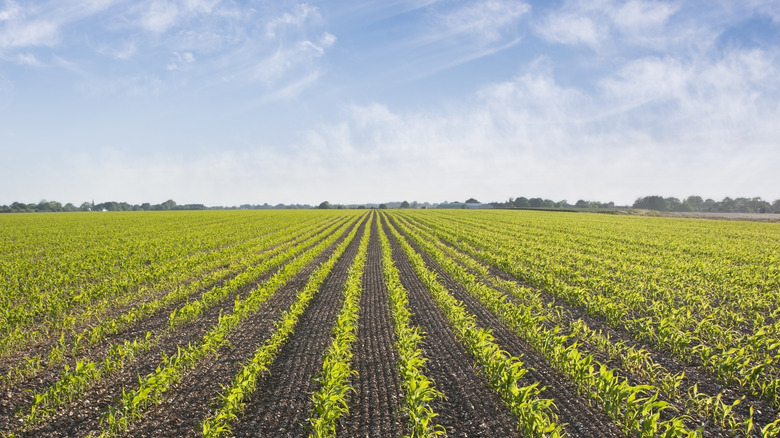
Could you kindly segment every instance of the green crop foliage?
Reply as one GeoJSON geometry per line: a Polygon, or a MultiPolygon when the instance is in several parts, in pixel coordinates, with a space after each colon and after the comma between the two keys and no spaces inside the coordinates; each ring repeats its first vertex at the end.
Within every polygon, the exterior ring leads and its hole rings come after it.
{"type": "MultiPolygon", "coordinates": [[[[582,216],[496,212],[465,214],[461,212],[423,212],[404,211],[392,217],[424,236],[424,240],[460,263],[486,285],[512,294],[548,322],[562,325],[569,339],[618,363],[623,369],[659,389],[666,399],[677,402],[678,407],[689,405],[683,374],[672,375],[643,351],[610,339],[586,326],[569,325],[563,311],[543,305],[532,296],[540,292],[580,309],[618,329],[627,330],[637,341],[650,343],[658,351],[667,352],[687,363],[707,369],[726,383],[740,385],[745,394],[759,396],[777,407],[778,369],[778,331],[777,290],[778,235],[768,225],[749,223],[715,223],[707,221],[647,221],[642,218],[609,218],[591,215],[582,216]],[[734,280],[747,277],[729,274],[729,286],[749,299],[741,301],[740,295],[714,294],[724,284],[697,277],[704,274],[723,280],[722,274],[715,274],[711,265],[724,272],[751,272],[749,281],[740,286],[734,280]],[[517,279],[515,284],[490,275],[488,267],[509,273],[517,279]],[[712,241],[701,240],[702,229],[713,228],[712,241]],[[694,270],[681,269],[680,260],[693,260],[694,270]],[[725,253],[738,254],[747,261],[736,264],[725,253]],[[765,253],[744,251],[752,246],[762,246],[765,253]],[[720,240],[720,233],[728,228],[729,241],[720,240]],[[690,228],[691,241],[685,238],[683,226],[690,228]],[[661,290],[662,281],[674,286],[661,290]],[[723,268],[723,257],[733,262],[723,268]],[[645,226],[638,233],[633,225],[645,226]]],[[[691,415],[702,418],[702,422],[717,422],[726,430],[758,437],[758,427],[752,424],[752,412],[734,416],[733,411],[725,410],[728,421],[718,422],[712,410],[703,416],[687,409],[681,420],[691,415]]]]}
{"type": "MultiPolygon", "coordinates": [[[[371,222],[366,227],[360,242],[358,252],[349,271],[344,287],[344,303],[338,315],[336,325],[333,331],[334,337],[323,358],[323,368],[316,378],[321,385],[320,389],[311,396],[314,403],[310,422],[311,430],[310,437],[324,438],[336,436],[336,421],[348,412],[348,393],[355,390],[349,383],[350,377],[358,373],[349,367],[353,356],[352,347],[357,338],[357,325],[360,309],[359,304],[362,291],[362,277],[365,265],[367,249],[370,236],[371,222]]],[[[375,214],[370,221],[375,221],[375,214]]]]}
{"type": "MultiPolygon", "coordinates": [[[[280,349],[288,340],[293,333],[300,317],[316,294],[325,279],[357,233],[359,226],[355,226],[346,238],[337,247],[332,255],[310,275],[306,286],[298,292],[296,300],[276,323],[276,329],[269,339],[264,342],[251,359],[234,378],[232,383],[226,388],[218,400],[213,401],[218,407],[214,414],[202,422],[202,431],[205,437],[218,437],[227,435],[231,433],[230,425],[243,410],[246,401],[254,391],[257,380],[267,371],[269,366],[275,359],[280,349]]],[[[309,259],[302,262],[301,267],[308,263],[309,259]]]]}
{"type": "Polygon", "coordinates": [[[562,436],[562,427],[556,424],[557,417],[553,410],[552,400],[539,398],[542,391],[537,382],[523,386],[520,381],[526,372],[520,359],[510,356],[497,345],[489,331],[479,326],[474,316],[466,311],[462,304],[452,297],[439,279],[437,274],[427,268],[422,258],[392,225],[390,230],[410,261],[418,276],[431,293],[436,303],[447,318],[456,334],[479,366],[482,373],[486,376],[491,387],[495,389],[506,405],[518,419],[518,426],[527,436],[550,437],[562,436]]]}

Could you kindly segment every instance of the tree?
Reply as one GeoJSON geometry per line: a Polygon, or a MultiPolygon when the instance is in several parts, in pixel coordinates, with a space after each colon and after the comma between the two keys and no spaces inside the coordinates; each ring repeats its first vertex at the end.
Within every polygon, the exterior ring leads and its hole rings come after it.
{"type": "Polygon", "coordinates": [[[577,201],[574,206],[577,208],[588,208],[589,206],[589,202],[581,199],[577,201]]]}
{"type": "Polygon", "coordinates": [[[673,197],[669,197],[665,199],[665,200],[667,204],[666,208],[670,211],[685,211],[683,210],[682,209],[682,205],[681,201],[677,198],[673,197]]]}
{"type": "Polygon", "coordinates": [[[534,208],[538,208],[542,206],[543,202],[542,198],[532,198],[528,201],[530,205],[530,206],[534,208]]]}
{"type": "Polygon", "coordinates": [[[63,209],[61,203],[54,201],[47,201],[44,199],[39,202],[35,207],[35,212],[61,212],[63,209]]]}
{"type": "Polygon", "coordinates": [[[694,211],[698,211],[702,209],[704,204],[704,200],[699,196],[692,195],[694,196],[690,196],[683,202],[686,204],[694,211]]]}
{"type": "Polygon", "coordinates": [[[319,204],[318,209],[330,209],[331,207],[330,203],[327,201],[323,201],[323,202],[319,204]]]}
{"type": "Polygon", "coordinates": [[[480,202],[474,198],[470,198],[465,201],[466,204],[480,204],[480,202]]]}
{"type": "Polygon", "coordinates": [[[660,196],[647,196],[643,198],[639,198],[634,202],[633,208],[646,209],[662,211],[667,211],[668,209],[667,200],[660,196]]]}
{"type": "Polygon", "coordinates": [[[35,211],[35,205],[33,204],[26,204],[18,202],[15,202],[11,204],[10,208],[11,212],[30,212],[35,211]]]}
{"type": "Polygon", "coordinates": [[[400,205],[399,209],[400,208],[402,209],[406,209],[410,208],[410,205],[408,201],[404,200],[400,205]]]}
{"type": "Polygon", "coordinates": [[[524,197],[517,197],[514,202],[514,206],[520,208],[529,208],[530,206],[528,199],[524,197]]]}
{"type": "Polygon", "coordinates": [[[383,203],[381,204],[379,204],[378,208],[381,209],[387,209],[387,205],[383,203]]]}
{"type": "Polygon", "coordinates": [[[776,213],[780,213],[780,199],[776,200],[775,200],[772,205],[772,210],[776,213]]]}

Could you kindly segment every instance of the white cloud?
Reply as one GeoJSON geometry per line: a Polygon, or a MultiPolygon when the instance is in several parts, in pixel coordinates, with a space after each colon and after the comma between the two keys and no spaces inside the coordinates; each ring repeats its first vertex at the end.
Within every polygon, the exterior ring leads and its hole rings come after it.
{"type": "Polygon", "coordinates": [[[140,23],[143,28],[155,33],[163,33],[175,25],[179,19],[180,13],[179,7],[175,3],[167,1],[154,1],[149,4],[145,12],[141,18],[140,23]]]}
{"type": "Polygon", "coordinates": [[[655,46],[661,43],[657,41],[677,37],[664,30],[671,17],[680,8],[676,5],[658,1],[632,0],[625,2],[614,0],[589,1],[585,0],[567,0],[562,7],[546,16],[534,26],[537,33],[543,38],[551,42],[569,45],[585,45],[598,50],[608,41],[613,44],[623,44],[643,46],[655,46]]]}
{"type": "Polygon", "coordinates": [[[397,70],[405,70],[402,75],[411,76],[413,81],[447,69],[506,50],[520,43],[525,32],[520,22],[528,15],[531,8],[527,3],[516,0],[491,0],[479,2],[468,2],[464,5],[450,7],[450,3],[440,2],[431,6],[427,22],[419,28],[419,33],[412,32],[407,38],[402,38],[395,50],[402,55],[405,61],[397,66],[397,70]]]}
{"type": "Polygon", "coordinates": [[[186,10],[198,13],[202,13],[207,14],[213,12],[221,2],[221,0],[184,0],[183,5],[186,10]]]}
{"type": "Polygon", "coordinates": [[[6,0],[0,7],[0,59],[30,66],[42,66],[41,59],[70,59],[68,63],[56,61],[50,64],[78,73],[84,82],[93,81],[96,87],[77,86],[127,95],[137,95],[145,90],[155,95],[166,88],[156,82],[162,77],[169,82],[167,89],[174,90],[182,84],[195,83],[192,78],[198,76],[198,87],[222,86],[230,82],[239,87],[260,82],[265,88],[256,88],[254,92],[265,96],[248,96],[255,101],[265,99],[271,101],[295,95],[317,81],[322,71],[317,61],[336,43],[336,37],[331,33],[324,31],[318,9],[307,4],[279,5],[265,5],[259,10],[253,9],[258,5],[241,5],[232,1],[210,0],[145,0],[141,2],[128,2],[124,0],[54,0],[39,6],[21,6],[17,2],[6,0]],[[133,59],[132,70],[114,77],[100,77],[101,73],[74,64],[76,57],[69,56],[68,51],[85,42],[98,54],[124,61],[133,59]],[[86,19],[99,20],[98,31],[81,31],[74,24],[86,19]],[[176,75],[163,75],[164,70],[181,72],[176,75]],[[41,51],[43,47],[51,49],[48,53],[41,51]]]}
{"type": "Polygon", "coordinates": [[[22,23],[15,22],[7,25],[0,31],[0,48],[14,48],[36,46],[53,46],[57,44],[59,40],[59,24],[53,21],[39,20],[22,23]]]}
{"type": "Polygon", "coordinates": [[[36,47],[45,46],[52,47],[61,43],[61,31],[64,26],[87,18],[112,6],[120,0],[93,0],[88,2],[68,1],[51,1],[43,5],[33,4],[20,7],[15,1],[6,1],[5,6],[0,12],[0,49],[36,47]]]}
{"type": "MultiPolygon", "coordinates": [[[[551,62],[538,62],[512,80],[486,85],[468,98],[443,109],[397,110],[379,102],[345,107],[340,121],[313,127],[278,148],[259,142],[250,148],[237,148],[235,139],[226,134],[222,150],[205,153],[193,152],[183,156],[162,152],[150,157],[110,154],[71,160],[77,172],[65,174],[60,162],[45,173],[47,187],[66,187],[69,192],[43,194],[50,198],[78,201],[87,193],[99,200],[115,199],[118,193],[132,193],[129,203],[171,198],[179,202],[222,204],[297,202],[361,202],[403,200],[453,201],[472,196],[484,201],[499,200],[511,196],[537,196],[558,200],[589,199],[629,204],[638,196],[653,194],[682,197],[693,194],[720,199],[724,196],[760,196],[771,199],[779,198],[780,177],[775,168],[780,157],[776,139],[780,138],[780,51],[740,50],[719,55],[688,58],[650,56],[630,61],[600,81],[591,92],[558,83],[551,62]],[[60,182],[76,175],[71,185],[60,182]]],[[[19,172],[1,178],[14,178],[21,186],[40,187],[33,174],[19,172]]],[[[308,87],[306,76],[289,83],[285,93],[295,96],[297,87],[308,87]]]]}
{"type": "Polygon", "coordinates": [[[138,16],[137,23],[144,29],[156,34],[162,34],[181,24],[202,16],[214,15],[222,17],[233,14],[233,8],[229,5],[223,6],[221,0],[150,0],[135,8],[138,16]]]}
{"type": "Polygon", "coordinates": [[[117,59],[121,60],[125,60],[129,59],[134,56],[137,52],[137,48],[135,43],[130,42],[123,47],[112,51],[112,56],[117,59]]]}
{"type": "Polygon", "coordinates": [[[397,112],[380,103],[348,107],[342,122],[308,131],[301,147],[312,161],[320,163],[339,189],[361,179],[381,192],[374,196],[405,196],[398,193],[425,193],[425,199],[438,200],[461,196],[492,197],[530,195],[555,198],[612,200],[630,204],[636,196],[655,193],[678,197],[694,193],[715,198],[738,192],[767,197],[780,196],[776,190],[780,177],[773,169],[780,158],[776,140],[780,137],[780,82],[778,52],[739,51],[712,60],[707,57],[687,59],[649,57],[633,61],[603,80],[592,94],[559,85],[544,64],[510,81],[485,86],[469,100],[448,109],[420,112],[397,112]],[[769,190],[756,194],[756,187],[769,190]]]}
{"type": "Polygon", "coordinates": [[[276,38],[279,29],[287,27],[300,28],[308,21],[320,18],[319,12],[317,8],[304,3],[304,4],[297,4],[292,12],[286,12],[272,19],[265,25],[267,38],[276,38]]]}
{"type": "Polygon", "coordinates": [[[553,42],[572,45],[582,44],[597,48],[607,37],[607,29],[603,26],[599,26],[589,17],[573,14],[555,14],[547,18],[542,24],[537,27],[537,32],[546,39],[553,42]]]}
{"type": "Polygon", "coordinates": [[[520,1],[506,1],[490,0],[471,4],[444,14],[440,19],[441,27],[437,34],[437,38],[444,38],[456,35],[462,35],[483,40],[487,42],[493,42],[502,39],[502,32],[516,24],[519,19],[530,11],[530,5],[520,1]]]}
{"type": "Polygon", "coordinates": [[[624,32],[630,33],[634,33],[638,31],[655,30],[662,28],[669,20],[669,19],[679,8],[675,5],[652,1],[630,0],[624,4],[613,7],[609,12],[615,27],[624,32]]]}
{"type": "Polygon", "coordinates": [[[42,67],[46,65],[39,60],[36,56],[30,53],[21,53],[16,56],[16,61],[18,64],[30,66],[35,67],[42,67]]]}
{"type": "Polygon", "coordinates": [[[19,18],[22,14],[22,10],[16,2],[12,0],[6,0],[3,6],[0,10],[0,22],[14,20],[19,18]]]}
{"type": "Polygon", "coordinates": [[[772,18],[774,23],[780,23],[780,2],[776,1],[758,0],[750,0],[745,3],[758,12],[772,18]]]}
{"type": "Polygon", "coordinates": [[[166,69],[170,71],[185,70],[189,68],[191,64],[195,63],[195,58],[192,52],[185,52],[181,53],[177,52],[173,52],[173,60],[167,65],[166,69]]]}

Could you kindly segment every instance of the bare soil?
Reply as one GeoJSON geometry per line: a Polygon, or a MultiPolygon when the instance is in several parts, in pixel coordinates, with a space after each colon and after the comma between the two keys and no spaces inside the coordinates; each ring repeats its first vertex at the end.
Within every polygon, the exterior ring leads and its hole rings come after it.
{"type": "MultiPolygon", "coordinates": [[[[216,323],[221,313],[230,311],[235,303],[232,297],[228,297],[217,305],[208,310],[198,319],[189,323],[167,336],[158,344],[148,352],[140,356],[120,370],[85,392],[80,398],[59,411],[50,419],[42,424],[36,426],[21,436],[75,436],[84,435],[99,427],[102,413],[119,399],[123,389],[137,386],[139,376],[144,376],[152,372],[159,363],[162,353],[169,356],[176,353],[178,347],[185,346],[202,338],[206,331],[216,323]]],[[[343,239],[350,230],[347,230],[332,244],[300,272],[286,287],[298,287],[305,283],[308,276],[335,248],[339,240],[343,239]]],[[[1,430],[4,432],[17,427],[18,419],[13,417],[14,405],[18,406],[21,393],[14,387],[15,397],[5,397],[10,403],[3,403],[1,430]]],[[[168,317],[167,313],[163,313],[141,323],[145,327],[161,323],[157,319],[162,319],[164,324],[168,317]]],[[[237,293],[245,294],[273,274],[269,273],[242,289],[237,293]]],[[[276,295],[265,304],[264,309],[281,300],[284,294],[277,291],[276,295]]],[[[184,379],[168,393],[174,394],[185,385],[184,379]]],[[[134,326],[128,333],[144,333],[147,331],[134,326]]],[[[22,406],[28,406],[32,400],[26,400],[22,406]]],[[[46,388],[46,382],[41,382],[40,389],[46,388]]],[[[206,405],[208,400],[201,398],[200,403],[206,405]]],[[[277,315],[281,311],[278,307],[274,309],[277,315]]],[[[167,423],[177,423],[174,418],[167,423]]],[[[54,380],[60,376],[55,373],[54,380]]],[[[47,373],[48,379],[53,377],[47,373]]]]}
{"type": "MultiPolygon", "coordinates": [[[[501,347],[511,355],[520,358],[528,371],[521,382],[527,385],[538,381],[545,389],[542,396],[553,400],[560,423],[567,424],[566,429],[571,436],[584,437],[620,437],[625,436],[609,417],[599,410],[591,406],[588,400],[580,396],[575,385],[557,371],[551,368],[546,359],[523,341],[491,312],[457,283],[437,264],[411,240],[406,239],[422,257],[430,269],[436,271],[453,297],[463,302],[469,312],[475,315],[480,326],[492,329],[492,334],[501,347]]],[[[403,230],[397,229],[403,236],[403,230]]]]}

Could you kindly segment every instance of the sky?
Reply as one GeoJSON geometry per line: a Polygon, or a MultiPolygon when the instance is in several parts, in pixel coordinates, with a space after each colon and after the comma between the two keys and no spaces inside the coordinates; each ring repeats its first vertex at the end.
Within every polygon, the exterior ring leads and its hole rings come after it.
{"type": "Polygon", "coordinates": [[[629,205],[640,196],[761,197],[770,201],[780,198],[780,1],[647,1],[643,0],[485,1],[387,0],[383,1],[93,0],[0,0],[0,204],[49,200],[75,203],[112,201],[220,205],[296,203],[441,202],[476,198],[484,203],[522,196],[574,201],[581,199],[629,205]]]}

